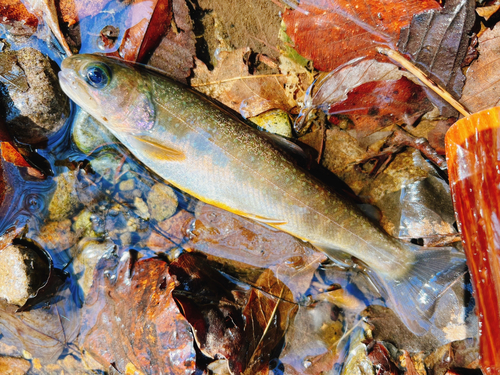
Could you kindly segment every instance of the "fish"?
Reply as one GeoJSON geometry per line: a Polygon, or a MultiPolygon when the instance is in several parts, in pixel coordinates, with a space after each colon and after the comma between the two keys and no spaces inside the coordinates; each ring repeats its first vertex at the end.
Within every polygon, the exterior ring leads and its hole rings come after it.
{"type": "Polygon", "coordinates": [[[302,169],[267,137],[231,110],[188,87],[141,65],[128,63],[109,57],[82,54],[69,57],[62,61],[59,79],[63,91],[78,105],[104,125],[137,159],[170,184],[204,202],[276,228],[310,243],[334,259],[341,253],[347,253],[366,265],[371,279],[381,288],[388,303],[412,332],[421,336],[430,328],[433,305],[453,280],[464,272],[465,260],[461,254],[456,254],[449,248],[423,250],[418,246],[405,243],[389,235],[359,211],[356,206],[302,169]]]}

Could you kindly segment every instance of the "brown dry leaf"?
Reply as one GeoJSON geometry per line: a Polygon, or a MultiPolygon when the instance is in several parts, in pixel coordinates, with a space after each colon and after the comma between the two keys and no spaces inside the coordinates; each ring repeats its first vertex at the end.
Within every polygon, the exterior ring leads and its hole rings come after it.
{"type": "Polygon", "coordinates": [[[491,1],[486,4],[486,5],[481,7],[477,7],[476,10],[477,14],[487,20],[493,15],[500,9],[500,1],[496,0],[492,2],[491,1]]]}
{"type": "Polygon", "coordinates": [[[400,51],[411,56],[413,62],[436,82],[457,98],[460,98],[465,78],[461,69],[462,62],[467,54],[470,38],[470,33],[475,21],[475,0],[447,0],[442,10],[433,10],[413,16],[410,27],[401,30],[401,36],[397,46],[400,51]]]}
{"type": "Polygon", "coordinates": [[[96,268],[93,285],[85,304],[82,317],[81,342],[84,348],[92,354],[94,358],[106,368],[111,366],[123,373],[130,367],[129,362],[146,374],[166,373],[183,375],[195,370],[195,354],[190,330],[187,322],[180,313],[172,296],[175,284],[167,271],[167,263],[158,259],[135,260],[132,253],[125,253],[121,261],[115,256],[101,259],[96,268]]]}
{"type": "Polygon", "coordinates": [[[221,102],[246,117],[252,117],[271,109],[282,109],[288,112],[297,104],[286,95],[284,88],[285,79],[280,76],[271,75],[253,76],[248,72],[248,67],[245,63],[245,55],[250,54],[250,48],[243,48],[233,51],[221,51],[219,63],[211,72],[203,62],[197,60],[191,85],[201,92],[221,102]]]}
{"type": "Polygon", "coordinates": [[[381,59],[375,49],[376,45],[395,45],[399,37],[400,29],[409,24],[413,15],[432,9],[440,9],[439,4],[433,0],[367,0],[363,1],[341,0],[308,0],[299,4],[302,11],[296,10],[289,10],[285,11],[283,18],[287,28],[286,32],[295,43],[295,47],[300,54],[309,59],[313,60],[315,68],[322,71],[330,71],[354,58],[361,56],[381,59]]]}
{"type": "Polygon", "coordinates": [[[196,43],[191,19],[189,13],[189,9],[186,4],[185,0],[172,0],[172,10],[176,28],[170,28],[148,61],[148,65],[152,66],[161,70],[168,76],[182,82],[186,83],[186,79],[191,74],[191,70],[194,66],[194,57],[196,53],[195,43],[196,43]]]}
{"type": "Polygon", "coordinates": [[[500,105],[500,24],[497,24],[494,29],[485,31],[479,38],[479,43],[478,50],[480,54],[478,59],[473,62],[466,73],[467,78],[461,101],[468,110],[472,112],[477,112],[482,110],[500,105]]]}

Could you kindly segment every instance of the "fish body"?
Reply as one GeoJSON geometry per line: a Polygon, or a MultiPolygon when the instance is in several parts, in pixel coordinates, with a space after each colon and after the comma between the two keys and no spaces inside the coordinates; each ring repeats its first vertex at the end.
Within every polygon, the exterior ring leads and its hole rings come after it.
{"type": "Polygon", "coordinates": [[[63,60],[60,78],[62,89],[79,105],[102,123],[143,163],[174,186],[207,203],[265,223],[311,243],[331,255],[341,251],[351,254],[365,263],[375,272],[392,300],[411,298],[407,304],[421,303],[416,312],[408,312],[405,305],[403,319],[415,333],[424,333],[427,327],[426,314],[440,292],[427,284],[429,280],[456,262],[447,250],[416,252],[408,245],[390,236],[364,216],[356,207],[296,166],[292,160],[257,130],[249,126],[235,114],[185,86],[140,66],[130,65],[113,59],[90,55],[78,55],[63,60]]]}

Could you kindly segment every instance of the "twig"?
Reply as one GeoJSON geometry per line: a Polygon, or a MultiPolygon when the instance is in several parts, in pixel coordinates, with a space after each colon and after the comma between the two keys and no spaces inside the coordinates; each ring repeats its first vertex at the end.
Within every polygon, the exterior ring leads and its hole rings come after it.
{"type": "Polygon", "coordinates": [[[428,78],[426,74],[396,51],[388,48],[377,47],[377,51],[382,54],[387,56],[391,59],[397,62],[414,75],[427,86],[435,92],[464,116],[466,117],[471,114],[465,107],[456,100],[443,88],[439,85],[428,78]]]}
{"type": "Polygon", "coordinates": [[[211,85],[229,82],[238,80],[249,79],[257,78],[276,77],[281,77],[285,75],[283,74],[269,74],[267,75],[257,75],[243,76],[230,78],[217,81],[210,82],[198,84],[192,84],[191,87],[198,87],[211,85]]]}

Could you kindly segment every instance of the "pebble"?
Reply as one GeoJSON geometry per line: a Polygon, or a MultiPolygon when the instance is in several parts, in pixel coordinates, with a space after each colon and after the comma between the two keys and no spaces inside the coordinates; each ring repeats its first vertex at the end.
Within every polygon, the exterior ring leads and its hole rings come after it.
{"type": "Polygon", "coordinates": [[[173,189],[169,186],[163,183],[156,183],[151,189],[147,197],[147,203],[152,220],[153,219],[160,222],[174,215],[177,210],[178,202],[177,197],[173,189]]]}
{"type": "Polygon", "coordinates": [[[10,304],[18,306],[23,306],[26,302],[41,286],[46,280],[48,276],[48,269],[47,265],[34,250],[22,245],[10,245],[0,251],[0,299],[4,299],[10,304]]]}
{"type": "Polygon", "coordinates": [[[292,136],[292,131],[288,113],[282,110],[278,109],[269,111],[254,117],[248,118],[253,122],[260,127],[264,129],[269,132],[286,137],[291,138],[292,136]]]}
{"type": "Polygon", "coordinates": [[[109,131],[90,115],[80,108],[78,108],[77,112],[76,112],[72,130],[72,137],[77,147],[85,154],[89,154],[102,146],[119,142],[109,131]]]}

